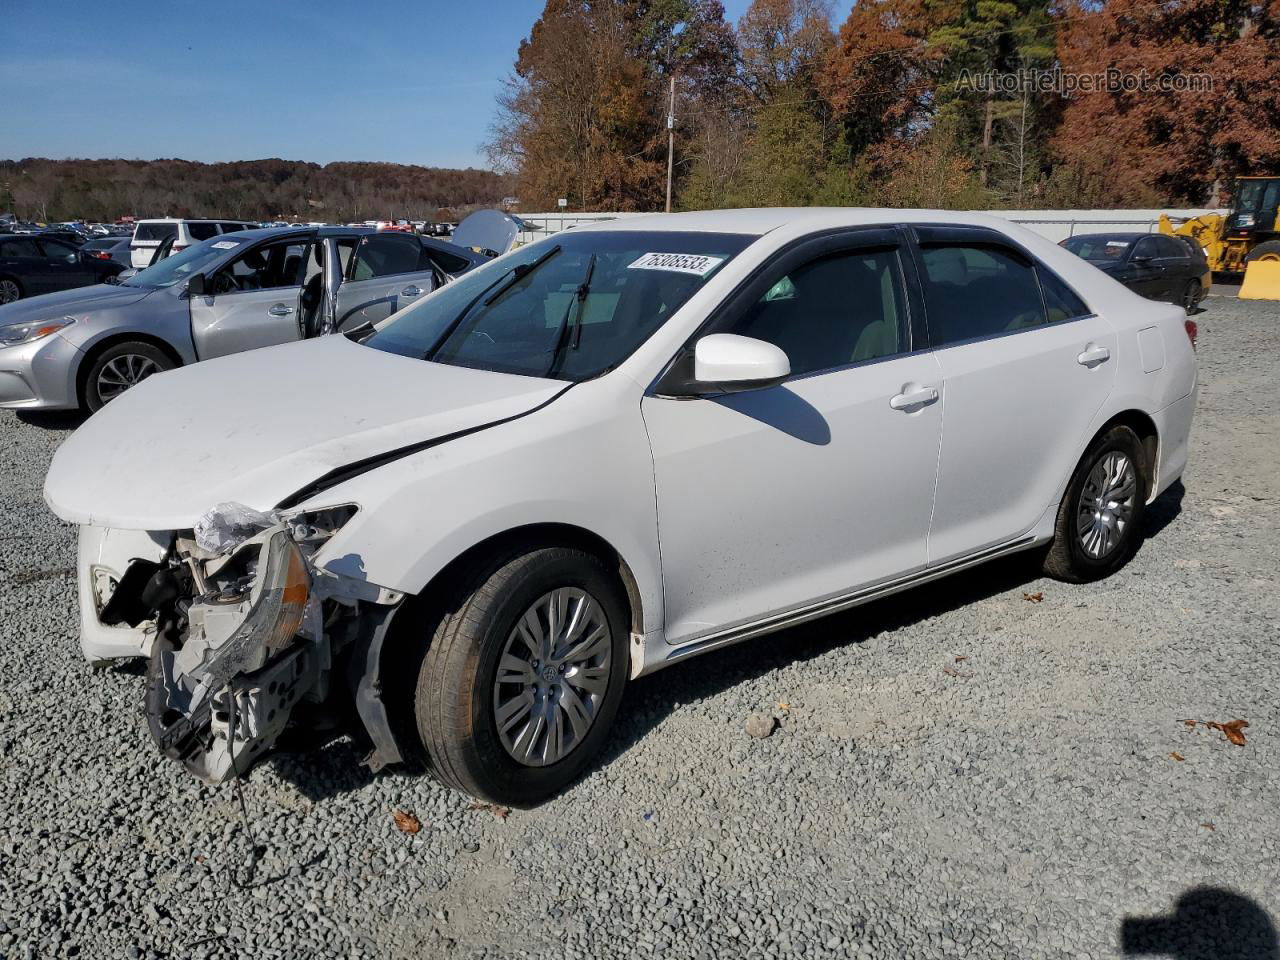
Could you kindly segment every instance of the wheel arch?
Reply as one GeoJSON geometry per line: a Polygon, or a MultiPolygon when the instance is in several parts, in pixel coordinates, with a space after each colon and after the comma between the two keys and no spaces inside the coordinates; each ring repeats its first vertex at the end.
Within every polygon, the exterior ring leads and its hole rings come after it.
{"type": "Polygon", "coordinates": [[[176,367],[184,366],[185,362],[182,356],[167,340],[150,333],[134,331],[121,331],[112,333],[94,342],[82,351],[82,356],[78,364],[75,380],[77,401],[81,406],[85,406],[85,390],[89,373],[94,363],[105,351],[116,345],[131,342],[141,342],[155,347],[165,353],[173,362],[176,367]]]}
{"type": "Polygon", "coordinates": [[[489,536],[468,548],[442,567],[417,594],[418,602],[443,602],[445,594],[455,587],[460,577],[498,557],[516,552],[551,546],[575,547],[598,557],[616,574],[624,590],[628,604],[632,633],[644,634],[644,604],[639,584],[631,567],[619,550],[601,535],[584,527],[562,522],[542,522],[517,526],[489,536]]]}
{"type": "Polygon", "coordinates": [[[1146,465],[1149,483],[1147,493],[1147,503],[1152,500],[1157,489],[1160,451],[1159,433],[1156,423],[1150,415],[1138,408],[1129,408],[1113,415],[1090,437],[1081,453],[1081,458],[1095,440],[1116,426],[1127,426],[1138,436],[1146,456],[1146,465]]]}

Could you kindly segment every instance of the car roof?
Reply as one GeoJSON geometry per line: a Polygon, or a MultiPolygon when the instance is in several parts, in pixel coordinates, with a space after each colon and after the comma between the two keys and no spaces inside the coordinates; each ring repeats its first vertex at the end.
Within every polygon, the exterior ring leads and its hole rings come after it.
{"type": "Polygon", "coordinates": [[[239,237],[255,240],[294,235],[318,235],[323,237],[332,236],[346,237],[360,235],[372,235],[379,232],[371,228],[289,226],[291,227],[275,227],[253,228],[221,234],[222,237],[239,237]]]}
{"type": "Polygon", "coordinates": [[[783,226],[803,230],[906,223],[979,226],[1007,232],[1012,225],[1010,220],[982,212],[926,209],[851,207],[816,207],[784,208],[748,208],[630,216],[613,220],[601,220],[575,226],[572,231],[675,231],[731,233],[762,236],[783,226]]]}

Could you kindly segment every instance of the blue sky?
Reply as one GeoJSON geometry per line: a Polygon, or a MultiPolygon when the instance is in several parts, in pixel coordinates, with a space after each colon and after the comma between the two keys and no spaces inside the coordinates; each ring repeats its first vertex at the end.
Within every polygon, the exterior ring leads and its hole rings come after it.
{"type": "MultiPolygon", "coordinates": [[[[5,90],[0,129],[0,160],[27,157],[172,157],[208,161],[277,157],[307,161],[372,160],[454,167],[486,165],[481,151],[502,79],[509,74],[518,46],[543,8],[542,0],[136,0],[124,4],[94,0],[0,0],[0,90],[5,90]]],[[[736,23],[750,0],[726,0],[727,18],[736,23]]]]}

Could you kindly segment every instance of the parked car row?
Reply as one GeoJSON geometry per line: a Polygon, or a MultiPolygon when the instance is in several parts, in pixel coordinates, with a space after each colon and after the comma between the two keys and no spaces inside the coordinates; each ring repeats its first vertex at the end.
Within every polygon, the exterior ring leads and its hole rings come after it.
{"type": "Polygon", "coordinates": [[[341,228],[251,230],[212,237],[83,302],[66,293],[0,309],[0,330],[12,331],[0,368],[0,397],[7,406],[75,406],[84,379],[90,406],[115,398],[62,443],[43,491],[53,512],[79,528],[80,642],[89,661],[148,657],[144,713],[160,751],[206,782],[223,782],[269,755],[287,726],[329,728],[351,717],[373,768],[423,756],[443,782],[493,802],[530,805],[566,787],[603,744],[630,680],[704,653],[936,579],[993,558],[1034,549],[1049,575],[1090,582],[1122,568],[1142,540],[1144,508],[1183,473],[1198,382],[1193,325],[1176,307],[1144,300],[1059,246],[997,217],[932,211],[850,209],[725,211],[628,218],[549,236],[493,261],[413,235],[341,228]],[[132,377],[183,363],[126,391],[132,377]]]}
{"type": "Polygon", "coordinates": [[[112,258],[102,259],[54,234],[0,234],[0,306],[28,297],[102,283],[116,276],[126,267],[112,258]]]}

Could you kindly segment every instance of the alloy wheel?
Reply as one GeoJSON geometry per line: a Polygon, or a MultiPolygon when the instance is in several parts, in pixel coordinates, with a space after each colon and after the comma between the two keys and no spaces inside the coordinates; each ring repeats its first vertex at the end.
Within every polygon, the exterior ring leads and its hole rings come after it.
{"type": "Polygon", "coordinates": [[[6,304],[16,301],[21,298],[21,290],[15,282],[10,279],[0,280],[0,304],[6,304]]]}
{"type": "Polygon", "coordinates": [[[103,403],[113,399],[149,376],[160,371],[154,359],[136,354],[124,354],[113,358],[104,365],[97,377],[97,388],[98,394],[103,403]]]}
{"type": "Polygon", "coordinates": [[[564,758],[581,744],[594,722],[608,690],[611,668],[612,634],[602,605],[582,589],[565,587],[546,593],[527,609],[511,631],[498,662],[493,699],[494,717],[502,746],[515,761],[527,766],[547,766],[564,758]]]}
{"type": "Polygon", "coordinates": [[[1095,560],[1100,560],[1112,553],[1124,539],[1131,519],[1138,490],[1136,473],[1129,457],[1124,453],[1114,450],[1105,454],[1092,468],[1082,488],[1077,508],[1077,534],[1082,548],[1087,556],[1095,560]]]}

